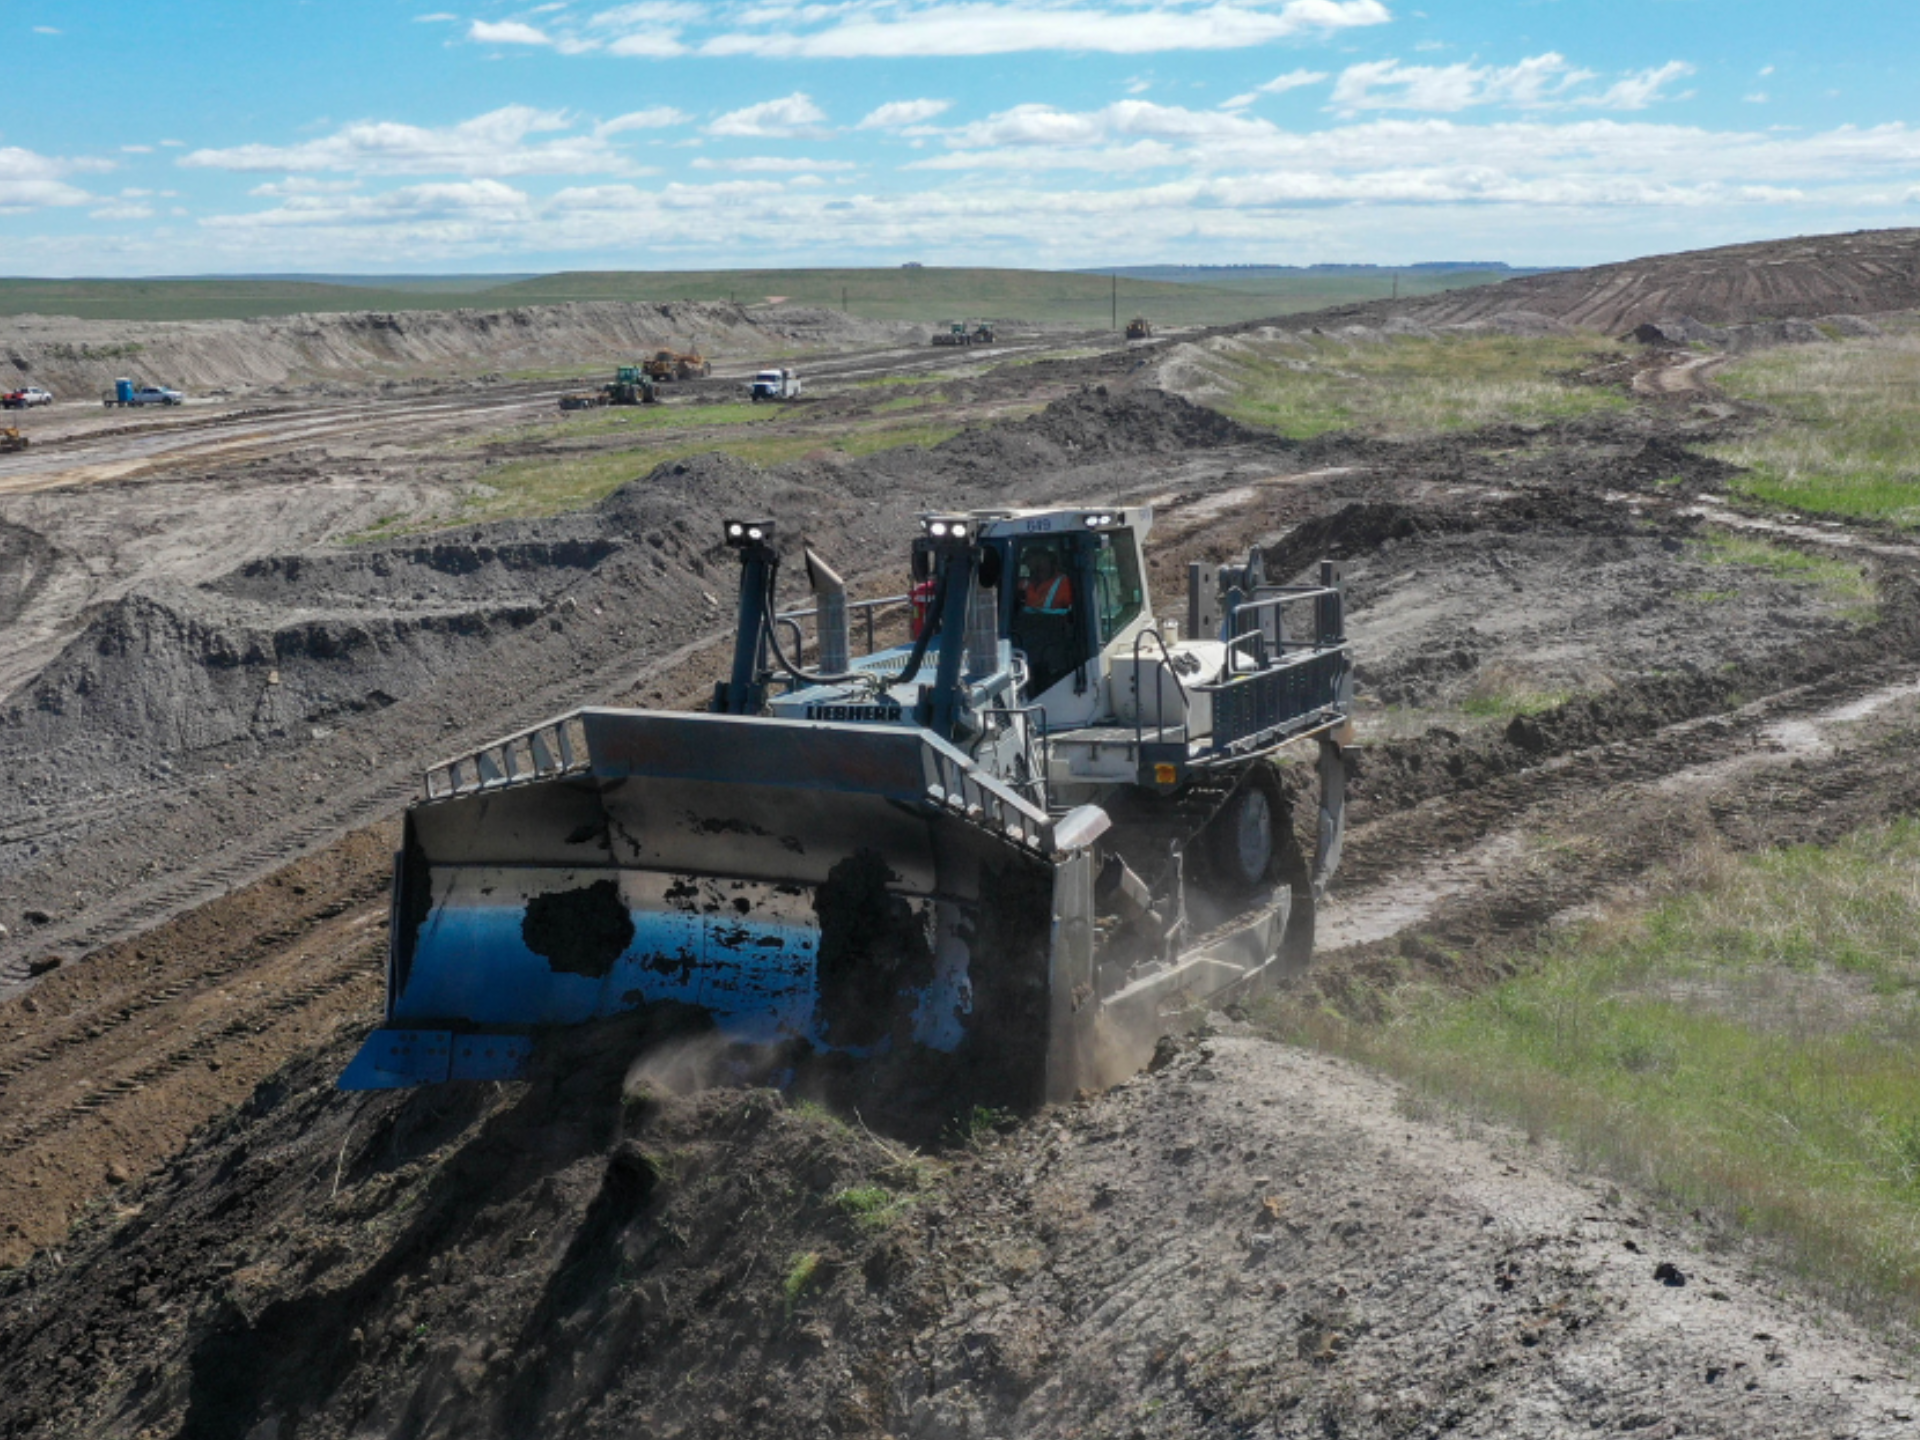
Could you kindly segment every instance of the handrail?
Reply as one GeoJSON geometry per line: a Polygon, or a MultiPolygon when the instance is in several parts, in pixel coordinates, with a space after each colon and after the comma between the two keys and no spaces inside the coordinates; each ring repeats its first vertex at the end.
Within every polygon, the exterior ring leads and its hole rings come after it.
{"type": "MultiPolygon", "coordinates": [[[[846,603],[848,613],[865,611],[867,648],[870,655],[875,650],[875,616],[878,610],[911,602],[911,593],[902,594],[846,603]]],[[[799,621],[818,617],[820,607],[776,612],[775,622],[786,622],[792,624],[797,637],[800,633],[799,621]]],[[[796,648],[802,643],[796,639],[796,648]]]]}
{"type": "Polygon", "coordinates": [[[1047,724],[1045,706],[1035,703],[1023,706],[1012,706],[997,704],[986,713],[990,715],[1018,715],[1030,717],[1027,731],[1030,750],[1033,736],[1037,734],[1040,742],[1040,772],[1034,783],[1039,797],[1034,803],[1044,808],[1049,787],[1048,782],[1051,772],[1051,738],[1047,724]],[[1038,716],[1037,731],[1031,719],[1038,716]]]}
{"type": "Polygon", "coordinates": [[[430,765],[423,775],[423,797],[431,800],[585,770],[590,766],[583,735],[575,740],[581,712],[576,709],[468,752],[430,765]]]}
{"type": "MultiPolygon", "coordinates": [[[[1248,636],[1258,637],[1260,643],[1256,646],[1255,663],[1262,670],[1270,664],[1266,654],[1264,625],[1243,628],[1242,616],[1256,616],[1268,610],[1278,613],[1283,606],[1340,597],[1340,587],[1327,585],[1302,586],[1261,586],[1253,597],[1235,598],[1241,594],[1237,589],[1229,594],[1226,624],[1232,633],[1228,641],[1228,673],[1232,675],[1233,651],[1248,636]]],[[[1345,642],[1331,641],[1323,629],[1324,618],[1314,625],[1311,646],[1316,652],[1345,642]]],[[[1284,655],[1288,641],[1276,635],[1275,646],[1279,654],[1284,655]]]]}
{"type": "Polygon", "coordinates": [[[1165,728],[1162,685],[1165,676],[1171,673],[1182,701],[1183,715],[1191,712],[1191,700],[1184,684],[1173,665],[1173,658],[1162,633],[1150,624],[1137,633],[1133,649],[1134,679],[1136,690],[1136,757],[1144,743],[1144,709],[1137,691],[1142,642],[1151,637],[1159,647],[1163,663],[1156,671],[1155,689],[1156,729],[1156,745],[1165,741],[1165,728]]]}

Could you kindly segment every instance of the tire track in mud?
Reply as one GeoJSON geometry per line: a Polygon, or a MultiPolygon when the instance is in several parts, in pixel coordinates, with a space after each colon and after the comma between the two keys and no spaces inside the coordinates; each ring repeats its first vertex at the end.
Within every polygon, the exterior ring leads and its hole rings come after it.
{"type": "Polygon", "coordinates": [[[1861,763],[1872,737],[1842,733],[1920,696],[1920,678],[1911,665],[1899,680],[1865,676],[1858,686],[1806,686],[1724,713],[1678,722],[1655,734],[1554,757],[1538,767],[1353,826],[1340,885],[1317,927],[1322,958],[1331,959],[1429,926],[1465,932],[1464,915],[1498,913],[1494,937],[1541,923],[1601,896],[1672,856],[1676,844],[1691,843],[1692,831],[1677,829],[1664,843],[1658,826],[1647,826],[1636,852],[1610,847],[1612,861],[1587,873],[1526,874],[1532,841],[1566,834],[1583,809],[1609,808],[1623,817],[1703,803],[1718,827],[1755,806],[1748,797],[1757,786],[1769,791],[1759,803],[1768,813],[1750,844],[1820,823],[1818,818],[1878,790],[1876,811],[1894,813],[1902,791],[1889,785],[1885,766],[1861,763]]]}

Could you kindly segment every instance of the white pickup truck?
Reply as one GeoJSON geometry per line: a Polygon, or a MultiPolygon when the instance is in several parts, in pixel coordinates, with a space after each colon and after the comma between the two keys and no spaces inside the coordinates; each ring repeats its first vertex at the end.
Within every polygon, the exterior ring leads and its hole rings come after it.
{"type": "Polygon", "coordinates": [[[779,401],[798,399],[803,388],[800,379],[794,371],[787,369],[768,369],[757,372],[750,386],[750,399],[756,403],[762,400],[779,401]]]}
{"type": "Polygon", "coordinates": [[[102,404],[109,408],[115,407],[157,405],[175,406],[183,403],[184,397],[181,392],[164,386],[148,385],[135,386],[129,379],[117,379],[113,390],[103,393],[102,404]]]}

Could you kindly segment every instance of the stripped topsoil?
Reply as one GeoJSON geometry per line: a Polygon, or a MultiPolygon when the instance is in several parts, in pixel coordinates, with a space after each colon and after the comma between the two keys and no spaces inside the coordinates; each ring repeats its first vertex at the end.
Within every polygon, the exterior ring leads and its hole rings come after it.
{"type": "Polygon", "coordinates": [[[1869,822],[1920,802],[1905,761],[1920,720],[1899,697],[1833,730],[1826,750],[1776,754],[1770,724],[1840,710],[1920,676],[1920,608],[1904,547],[1832,532],[1826,546],[1876,576],[1877,616],[1706,552],[1695,509],[1722,477],[1687,447],[1727,422],[1654,409],[1574,425],[1402,444],[1333,437],[1303,447],[1252,434],[1171,396],[1110,386],[933,448],[759,470],[715,457],[668,466],[575,516],[248,563],[203,583],[106,607],[5,703],[0,738],[10,768],[55,751],[72,784],[41,789],[0,820],[6,979],[64,949],[64,961],[0,1004],[0,1255],[0,1435],[1143,1435],[1913,1434],[1920,1412],[1906,1352],[1779,1288],[1777,1267],[1710,1213],[1679,1222],[1511,1138],[1414,1116],[1389,1085],[1221,1024],[1116,1091],[1028,1119],[962,1113],[916,1152],[763,1088],[673,1094],[676,1077],[703,1073],[700,1040],[648,1015],[585,1032],[527,1084],[346,1097],[330,1084],[376,1014],[392,813],[414,764],[587,699],[687,703],[711,677],[733,577],[716,521],[736,508],[779,516],[874,593],[897,591],[919,509],[1096,498],[1155,501],[1154,588],[1172,610],[1190,558],[1224,562],[1259,544],[1278,572],[1343,562],[1371,745],[1361,753],[1346,864],[1312,987],[1335,1002],[1393,962],[1470,971],[1560,912],[1613,894],[1705,836],[1740,850],[1869,822]],[[287,834],[364,813],[370,826],[209,904],[81,955],[72,938],[128,880],[239,837],[287,834]],[[1586,846],[1482,870],[1394,912],[1428,865],[1573,826],[1586,846]],[[1544,713],[1400,734],[1406,712],[1450,712],[1497,689],[1578,692],[1544,713]]]}

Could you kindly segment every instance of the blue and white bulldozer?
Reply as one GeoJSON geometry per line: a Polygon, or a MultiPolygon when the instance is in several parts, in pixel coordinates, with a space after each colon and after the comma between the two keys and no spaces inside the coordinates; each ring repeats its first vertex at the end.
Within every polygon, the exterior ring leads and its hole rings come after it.
{"type": "Polygon", "coordinates": [[[704,714],[587,707],[433,768],[408,814],[395,872],[384,1018],[339,1081],[349,1090],[519,1076],[574,1026],[642,1010],[688,1015],[720,1046],[772,1059],[765,1074],[819,1064],[994,1105],[1031,1106],[1120,1079],[1145,1063],[1157,1038],[1306,964],[1316,903],[1339,860],[1353,678],[1335,566],[1307,585],[1269,584],[1256,549],[1245,566],[1190,566],[1185,626],[1156,615],[1145,581],[1150,508],[1118,506],[925,515],[911,548],[913,592],[855,603],[822,557],[803,551],[812,606],[782,613],[775,597],[783,559],[772,519],[726,521],[723,533],[741,568],[732,669],[704,714]],[[875,647],[874,632],[911,605],[915,638],[875,647]],[[864,621],[867,654],[853,654],[854,620],[864,621]]]}

